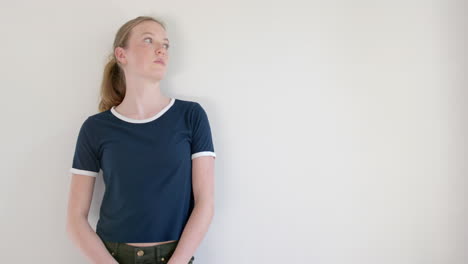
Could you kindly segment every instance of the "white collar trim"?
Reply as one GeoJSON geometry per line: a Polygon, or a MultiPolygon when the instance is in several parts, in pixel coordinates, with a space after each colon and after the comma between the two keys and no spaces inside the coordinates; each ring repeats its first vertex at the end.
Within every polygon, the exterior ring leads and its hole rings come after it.
{"type": "Polygon", "coordinates": [[[171,97],[170,103],[159,112],[153,116],[149,118],[143,119],[135,119],[127,117],[119,113],[114,109],[115,107],[116,106],[112,106],[110,110],[113,115],[122,120],[127,122],[134,123],[146,123],[155,120],[161,116],[166,112],[168,111],[171,106],[175,103],[175,98],[171,97]]]}

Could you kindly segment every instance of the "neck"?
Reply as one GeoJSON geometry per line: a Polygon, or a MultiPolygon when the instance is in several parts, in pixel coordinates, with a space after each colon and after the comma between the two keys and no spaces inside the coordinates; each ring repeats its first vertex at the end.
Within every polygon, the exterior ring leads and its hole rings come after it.
{"type": "Polygon", "coordinates": [[[125,96],[121,104],[116,107],[120,112],[138,118],[145,118],[149,116],[163,108],[170,102],[170,98],[163,95],[160,90],[160,81],[148,81],[148,79],[128,78],[130,79],[126,79],[126,91],[125,96]]]}

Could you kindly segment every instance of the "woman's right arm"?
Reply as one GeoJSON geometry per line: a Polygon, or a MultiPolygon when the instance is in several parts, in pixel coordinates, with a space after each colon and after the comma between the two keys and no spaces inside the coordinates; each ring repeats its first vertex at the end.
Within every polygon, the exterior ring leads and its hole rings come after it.
{"type": "Polygon", "coordinates": [[[67,213],[66,231],[72,241],[93,264],[119,264],[108,251],[104,244],[96,233],[91,227],[88,221],[88,215],[92,199],[96,177],[84,175],[76,174],[73,173],[70,188],[67,213]]]}

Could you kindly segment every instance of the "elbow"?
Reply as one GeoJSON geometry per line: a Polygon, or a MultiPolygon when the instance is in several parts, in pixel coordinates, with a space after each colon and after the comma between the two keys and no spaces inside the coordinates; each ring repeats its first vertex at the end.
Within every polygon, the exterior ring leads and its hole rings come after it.
{"type": "Polygon", "coordinates": [[[200,202],[195,204],[195,208],[198,208],[203,211],[212,216],[214,216],[214,204],[211,202],[207,202],[207,201],[205,202],[200,202]]]}
{"type": "Polygon", "coordinates": [[[65,231],[69,238],[72,238],[74,233],[75,233],[76,227],[76,223],[69,217],[67,217],[67,220],[65,226],[65,231]]]}
{"type": "Polygon", "coordinates": [[[66,220],[67,218],[65,225],[65,231],[70,238],[71,238],[76,234],[77,230],[81,225],[80,223],[84,221],[87,221],[87,217],[82,215],[78,215],[68,214],[66,220]]]}
{"type": "Polygon", "coordinates": [[[206,210],[208,211],[211,218],[215,217],[214,216],[214,210],[215,212],[214,205],[213,203],[212,203],[208,203],[210,204],[207,204],[206,208],[207,208],[206,210]]]}

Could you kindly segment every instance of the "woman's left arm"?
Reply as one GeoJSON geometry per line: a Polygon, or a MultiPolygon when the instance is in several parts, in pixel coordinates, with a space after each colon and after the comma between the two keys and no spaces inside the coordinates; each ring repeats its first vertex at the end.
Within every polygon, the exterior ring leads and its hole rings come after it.
{"type": "Polygon", "coordinates": [[[182,233],[175,251],[169,260],[167,264],[187,264],[202,241],[208,229],[214,215],[214,171],[215,157],[211,156],[201,156],[196,158],[192,159],[192,183],[194,195],[194,207],[190,216],[182,233]]]}

